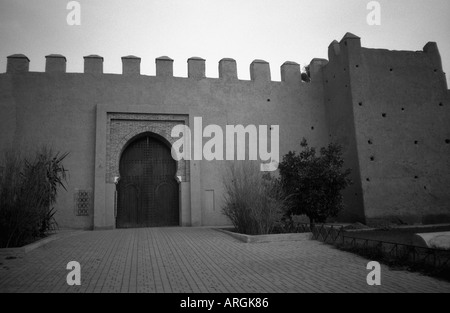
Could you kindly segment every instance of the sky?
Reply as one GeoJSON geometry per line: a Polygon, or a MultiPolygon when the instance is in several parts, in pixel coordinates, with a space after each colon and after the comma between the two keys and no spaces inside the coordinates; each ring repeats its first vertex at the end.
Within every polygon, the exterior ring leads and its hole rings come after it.
{"type": "Polygon", "coordinates": [[[234,58],[237,62],[239,79],[250,79],[249,66],[254,59],[264,59],[270,63],[272,80],[280,81],[280,66],[286,61],[293,61],[305,66],[314,58],[327,58],[327,47],[335,39],[339,41],[348,31],[361,37],[362,47],[396,50],[421,50],[428,41],[438,42],[445,72],[450,73],[450,0],[379,0],[381,25],[368,25],[367,20],[369,0],[157,0],[79,0],[81,25],[69,25],[67,21],[68,9],[66,0],[0,0],[0,74],[6,71],[6,56],[17,53],[25,54],[30,60],[30,71],[44,71],[46,55],[56,53],[67,57],[67,72],[83,72],[83,56],[95,53],[104,57],[104,73],[122,73],[121,56],[134,55],[141,57],[141,75],[155,75],[155,58],[166,55],[174,59],[174,76],[187,77],[187,59],[196,55],[206,59],[206,77],[218,77],[218,61],[224,57],[234,58]]]}

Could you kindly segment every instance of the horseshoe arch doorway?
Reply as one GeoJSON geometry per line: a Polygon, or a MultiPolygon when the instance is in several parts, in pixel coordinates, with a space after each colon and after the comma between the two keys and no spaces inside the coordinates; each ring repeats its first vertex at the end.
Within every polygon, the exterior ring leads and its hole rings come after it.
{"type": "Polygon", "coordinates": [[[119,164],[120,179],[117,188],[117,205],[116,228],[156,227],[171,226],[179,226],[179,186],[176,178],[177,164],[171,155],[170,146],[161,140],[156,134],[146,133],[138,136],[130,141],[123,151],[119,164]]]}

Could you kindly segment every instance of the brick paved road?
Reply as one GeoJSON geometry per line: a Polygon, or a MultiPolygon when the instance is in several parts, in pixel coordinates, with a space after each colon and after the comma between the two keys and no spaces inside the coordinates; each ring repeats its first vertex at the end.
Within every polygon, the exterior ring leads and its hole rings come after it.
{"type": "Polygon", "coordinates": [[[11,260],[0,258],[0,292],[450,292],[450,284],[445,282],[418,274],[401,271],[391,271],[386,267],[382,266],[382,286],[367,286],[366,281],[366,265],[368,261],[350,253],[340,251],[316,241],[300,241],[269,243],[245,244],[223,233],[207,228],[148,228],[140,229],[84,232],[52,242],[27,254],[24,258],[11,260]],[[81,264],[81,286],[70,286],[66,285],[67,263],[74,260],[81,264]]]}

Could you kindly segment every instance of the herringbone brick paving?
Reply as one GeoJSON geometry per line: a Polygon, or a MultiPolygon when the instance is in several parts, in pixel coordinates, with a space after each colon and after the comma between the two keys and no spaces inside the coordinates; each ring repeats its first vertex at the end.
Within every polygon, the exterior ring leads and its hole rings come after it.
{"type": "Polygon", "coordinates": [[[150,228],[103,231],[87,231],[59,239],[28,253],[25,257],[11,260],[0,259],[0,292],[226,292],[423,292],[450,292],[450,283],[416,273],[393,271],[382,265],[381,286],[369,286],[366,282],[368,260],[353,254],[341,251],[319,242],[310,240],[246,244],[225,234],[209,228],[179,228],[150,228]],[[67,271],[66,266],[69,261],[78,261],[81,265],[81,286],[69,286],[66,282],[67,271]]]}

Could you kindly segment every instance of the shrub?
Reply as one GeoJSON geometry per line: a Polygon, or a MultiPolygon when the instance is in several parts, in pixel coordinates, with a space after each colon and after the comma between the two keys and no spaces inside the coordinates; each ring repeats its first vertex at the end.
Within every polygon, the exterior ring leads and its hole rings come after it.
{"type": "Polygon", "coordinates": [[[224,178],[224,186],[225,190],[224,203],[222,211],[231,221],[235,227],[237,232],[251,235],[266,234],[270,234],[282,215],[282,202],[280,199],[281,190],[276,180],[269,175],[263,175],[258,166],[251,162],[245,162],[241,163],[234,163],[229,166],[227,173],[224,178]]]}
{"type": "Polygon", "coordinates": [[[54,216],[55,210],[53,206],[56,201],[57,192],[60,187],[65,189],[66,171],[62,163],[67,154],[55,153],[47,147],[41,147],[31,158],[22,158],[17,152],[9,151],[5,153],[0,178],[0,247],[17,247],[28,243],[39,237],[45,236],[48,231],[54,230],[57,226],[54,216]]]}
{"type": "Polygon", "coordinates": [[[342,210],[343,206],[341,191],[347,187],[351,182],[348,177],[351,169],[343,170],[343,160],[340,146],[332,143],[326,148],[321,148],[319,157],[316,154],[316,149],[309,147],[305,138],[301,143],[302,151],[298,154],[291,151],[283,157],[283,161],[279,164],[280,182],[285,196],[286,204],[286,216],[299,215],[303,214],[307,215],[311,223],[317,222],[324,223],[328,217],[334,217],[342,210]]]}

